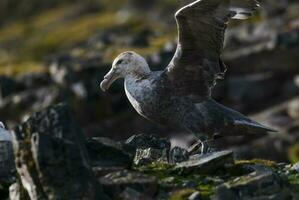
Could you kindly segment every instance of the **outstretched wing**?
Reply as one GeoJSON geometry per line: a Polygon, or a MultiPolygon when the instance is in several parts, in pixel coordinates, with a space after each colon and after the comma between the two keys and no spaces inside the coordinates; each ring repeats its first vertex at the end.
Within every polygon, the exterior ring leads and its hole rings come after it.
{"type": "Polygon", "coordinates": [[[217,79],[223,78],[226,71],[226,68],[221,59],[221,53],[223,48],[224,36],[227,25],[230,19],[246,19],[252,15],[253,11],[259,7],[258,2],[254,0],[198,0],[180,9],[175,15],[177,23],[179,36],[177,48],[175,55],[166,70],[166,74],[176,93],[180,95],[189,95],[202,97],[205,96],[210,96],[211,90],[214,86],[217,79]]]}

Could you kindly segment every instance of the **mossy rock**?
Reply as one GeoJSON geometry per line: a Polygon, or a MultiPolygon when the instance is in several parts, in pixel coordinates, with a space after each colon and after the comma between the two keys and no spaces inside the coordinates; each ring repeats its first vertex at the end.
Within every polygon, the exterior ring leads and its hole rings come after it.
{"type": "Polygon", "coordinates": [[[174,192],[170,195],[169,200],[184,200],[188,199],[189,196],[195,192],[197,191],[193,189],[181,189],[183,190],[179,190],[174,192]]]}
{"type": "Polygon", "coordinates": [[[299,162],[299,143],[295,145],[290,148],[288,154],[289,154],[289,158],[292,163],[296,163],[299,162]]]}

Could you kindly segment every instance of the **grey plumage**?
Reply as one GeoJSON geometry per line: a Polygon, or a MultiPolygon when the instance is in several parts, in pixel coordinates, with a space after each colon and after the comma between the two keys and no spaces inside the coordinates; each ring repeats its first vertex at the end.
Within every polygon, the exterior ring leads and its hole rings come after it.
{"type": "Polygon", "coordinates": [[[211,91],[215,85],[218,79],[224,78],[226,67],[221,58],[224,36],[227,24],[231,18],[242,19],[248,18],[258,7],[258,3],[254,0],[198,0],[180,9],[175,15],[177,23],[179,39],[176,52],[172,60],[165,70],[157,72],[151,72],[144,58],[133,52],[125,52],[119,55],[115,60],[112,68],[101,83],[101,87],[104,91],[108,89],[112,83],[118,78],[125,78],[125,89],[129,100],[138,113],[148,119],[161,124],[178,127],[196,135],[200,141],[204,141],[216,137],[258,134],[264,134],[275,130],[273,130],[249,119],[243,115],[216,102],[211,97],[211,91]]]}

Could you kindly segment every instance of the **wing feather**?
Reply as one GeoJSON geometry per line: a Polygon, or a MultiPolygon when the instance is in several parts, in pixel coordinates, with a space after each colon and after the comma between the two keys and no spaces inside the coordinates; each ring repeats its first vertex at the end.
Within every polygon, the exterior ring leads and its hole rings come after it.
{"type": "Polygon", "coordinates": [[[226,68],[221,59],[221,53],[223,48],[224,36],[229,20],[233,18],[238,19],[245,19],[251,16],[254,10],[258,8],[258,3],[254,0],[198,0],[178,10],[175,15],[178,29],[178,43],[176,52],[172,60],[166,70],[167,75],[177,94],[181,95],[204,96],[210,96],[211,90],[216,83],[216,80],[224,78],[226,68]]]}

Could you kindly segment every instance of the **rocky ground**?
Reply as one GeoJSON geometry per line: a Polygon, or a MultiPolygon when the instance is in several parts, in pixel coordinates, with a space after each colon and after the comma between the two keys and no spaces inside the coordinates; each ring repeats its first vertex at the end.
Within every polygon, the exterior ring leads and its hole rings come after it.
{"type": "Polygon", "coordinates": [[[123,141],[114,141],[108,138],[98,137],[84,138],[83,132],[73,119],[68,106],[64,104],[59,104],[47,108],[29,117],[27,121],[23,123],[11,132],[13,136],[13,148],[6,148],[5,155],[9,155],[9,160],[14,160],[16,165],[10,165],[10,173],[5,176],[1,176],[1,187],[0,191],[1,199],[22,200],[29,199],[33,200],[40,199],[69,199],[104,200],[115,199],[132,200],[159,199],[181,200],[186,199],[190,200],[209,199],[217,200],[250,199],[262,200],[266,199],[281,200],[295,200],[299,198],[299,163],[293,165],[258,159],[252,160],[237,160],[232,151],[222,151],[204,154],[191,154],[185,149],[178,147],[171,148],[169,139],[153,135],[138,134],[123,141]],[[14,155],[10,153],[13,149],[14,155]]]}

